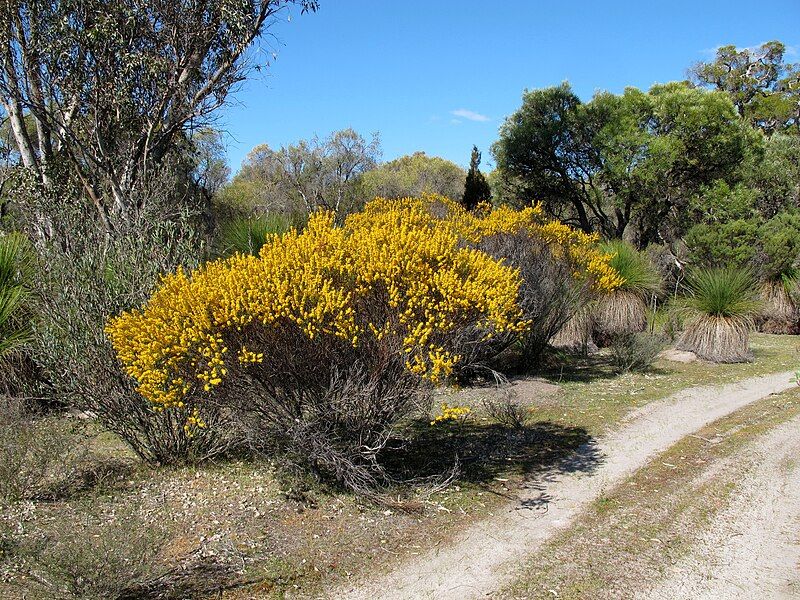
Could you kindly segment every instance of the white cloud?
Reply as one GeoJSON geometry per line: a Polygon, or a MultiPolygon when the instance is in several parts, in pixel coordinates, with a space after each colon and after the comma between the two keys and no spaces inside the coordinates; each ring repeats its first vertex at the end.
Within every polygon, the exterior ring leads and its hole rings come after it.
{"type": "Polygon", "coordinates": [[[450,124],[457,125],[461,123],[461,120],[453,118],[453,119],[450,120],[450,124]]]}
{"type": "Polygon", "coordinates": [[[460,117],[471,121],[482,122],[490,121],[491,119],[489,117],[473,111],[461,108],[463,109],[459,109],[451,111],[451,114],[457,117],[460,117]]]}

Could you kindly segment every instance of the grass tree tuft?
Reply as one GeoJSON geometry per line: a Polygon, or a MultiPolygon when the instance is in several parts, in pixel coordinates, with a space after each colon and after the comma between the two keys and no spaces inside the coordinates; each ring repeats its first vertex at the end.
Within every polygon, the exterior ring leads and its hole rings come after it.
{"type": "Polygon", "coordinates": [[[647,325],[647,310],[648,300],[661,289],[662,281],[659,273],[647,256],[622,240],[614,240],[602,243],[601,248],[605,253],[613,255],[609,264],[623,279],[622,285],[611,292],[602,295],[597,301],[594,312],[594,326],[600,340],[607,340],[616,335],[644,331],[647,325]]]}
{"type": "Polygon", "coordinates": [[[749,344],[749,335],[762,304],[760,300],[757,280],[748,269],[716,268],[712,269],[698,269],[687,276],[687,295],[679,307],[685,318],[685,330],[678,344],[679,349],[691,351],[703,359],[720,363],[746,362],[752,359],[749,344]]]}

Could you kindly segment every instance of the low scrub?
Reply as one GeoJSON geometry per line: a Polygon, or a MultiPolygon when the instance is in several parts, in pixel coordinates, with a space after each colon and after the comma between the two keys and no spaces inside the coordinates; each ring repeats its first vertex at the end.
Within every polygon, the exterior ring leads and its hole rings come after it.
{"type": "Polygon", "coordinates": [[[33,409],[19,399],[0,396],[0,501],[8,503],[22,500],[41,498],[56,494],[68,484],[77,471],[83,447],[69,425],[61,420],[36,414],[33,409]]]}
{"type": "MultiPolygon", "coordinates": [[[[11,535],[6,561],[9,581],[25,590],[26,597],[49,598],[101,599],[126,597],[131,598],[144,597],[138,593],[138,589],[163,574],[167,568],[161,554],[168,537],[163,518],[148,513],[135,503],[124,505],[106,505],[98,500],[91,500],[75,506],[65,506],[58,518],[25,523],[20,532],[11,535]]],[[[24,518],[36,519],[35,515],[24,518]]]]}
{"type": "Polygon", "coordinates": [[[591,282],[586,279],[576,279],[574,275],[576,266],[569,256],[559,251],[559,246],[523,232],[494,234],[481,242],[479,247],[491,255],[517,268],[521,279],[519,303],[528,326],[519,339],[520,364],[521,370],[530,370],[539,364],[542,354],[556,334],[564,329],[567,324],[589,300],[591,293],[591,282]]]}
{"type": "Polygon", "coordinates": [[[610,347],[612,362],[617,373],[625,373],[633,371],[643,371],[649,369],[655,361],[658,354],[663,350],[667,343],[664,336],[641,332],[627,332],[618,334],[612,337],[610,347]]]}

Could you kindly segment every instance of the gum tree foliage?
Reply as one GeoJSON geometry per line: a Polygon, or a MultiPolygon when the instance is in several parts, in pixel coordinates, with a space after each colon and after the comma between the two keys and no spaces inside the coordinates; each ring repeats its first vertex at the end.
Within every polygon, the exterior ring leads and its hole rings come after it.
{"type": "Polygon", "coordinates": [[[456,164],[443,158],[428,155],[424,152],[416,152],[411,155],[406,155],[385,163],[364,174],[361,183],[362,195],[367,200],[377,197],[393,198],[421,196],[423,194],[438,194],[454,200],[460,199],[464,192],[464,183],[466,174],[463,169],[456,164]]]}
{"type": "Polygon", "coordinates": [[[523,203],[541,201],[549,213],[588,232],[599,232],[609,238],[625,237],[643,246],[652,241],[673,240],[678,236],[686,204],[699,190],[719,179],[735,181],[742,161],[760,149],[761,137],[741,122],[727,94],[693,88],[688,84],[676,82],[652,87],[648,92],[629,87],[622,95],[599,93],[589,103],[582,103],[566,82],[560,86],[524,92],[522,107],[503,124],[493,150],[505,187],[514,188],[514,195],[523,203]]]}
{"type": "Polygon", "coordinates": [[[464,194],[462,198],[462,205],[468,210],[472,210],[481,202],[491,200],[491,188],[479,168],[482,154],[478,151],[477,146],[473,146],[470,163],[470,167],[466,177],[465,184],[464,194]]]}
{"type": "Polygon", "coordinates": [[[379,136],[376,132],[369,141],[349,127],[333,133],[325,138],[316,137],[274,150],[265,144],[255,147],[248,155],[233,181],[222,192],[222,202],[249,213],[280,212],[289,213],[299,211],[310,213],[319,208],[330,210],[340,216],[358,209],[362,201],[358,193],[358,183],[363,174],[376,166],[381,153],[379,136]]]}
{"type": "Polygon", "coordinates": [[[203,126],[253,64],[247,58],[247,50],[273,26],[279,13],[289,5],[299,5],[304,12],[317,9],[317,0],[119,0],[113,3],[97,0],[19,1],[0,1],[0,106],[13,134],[14,147],[22,164],[43,188],[51,188],[65,175],[79,184],[107,231],[114,231],[113,213],[128,219],[140,209],[134,189],[186,136],[187,132],[203,126]],[[33,127],[26,126],[26,118],[31,118],[33,127]]]}
{"type": "Polygon", "coordinates": [[[690,75],[697,84],[728,93],[740,116],[751,124],[770,134],[779,131],[789,131],[800,134],[800,63],[785,63],[786,46],[779,41],[771,41],[754,48],[739,48],[729,45],[718,48],[713,61],[696,63],[690,70],[690,75]]]}
{"type": "Polygon", "coordinates": [[[783,210],[800,208],[800,136],[781,133],[776,133],[765,139],[763,156],[756,157],[745,164],[744,182],[755,191],[755,208],[766,218],[771,218],[783,210]]]}

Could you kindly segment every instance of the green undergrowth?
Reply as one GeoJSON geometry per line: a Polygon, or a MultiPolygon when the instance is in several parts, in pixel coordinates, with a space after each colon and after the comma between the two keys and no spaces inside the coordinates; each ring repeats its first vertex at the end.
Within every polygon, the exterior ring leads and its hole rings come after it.
{"type": "Polygon", "coordinates": [[[800,336],[785,336],[753,333],[751,341],[754,359],[751,363],[731,364],[714,364],[701,361],[686,363],[658,359],[649,371],[616,375],[609,357],[603,353],[583,358],[572,359],[561,367],[549,370],[545,375],[547,381],[558,384],[561,393],[546,402],[535,402],[533,408],[535,420],[556,422],[566,427],[581,426],[593,435],[599,435],[619,422],[629,411],[687,388],[697,386],[726,384],[751,377],[792,370],[800,363],[800,336]]]}

